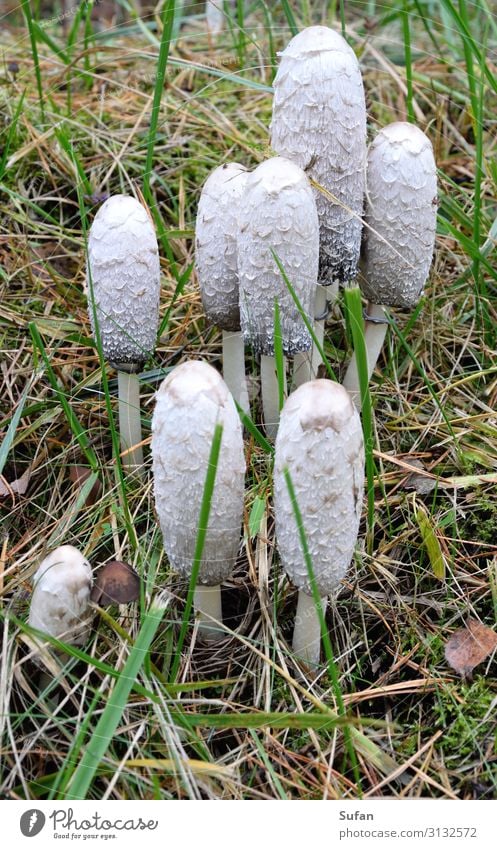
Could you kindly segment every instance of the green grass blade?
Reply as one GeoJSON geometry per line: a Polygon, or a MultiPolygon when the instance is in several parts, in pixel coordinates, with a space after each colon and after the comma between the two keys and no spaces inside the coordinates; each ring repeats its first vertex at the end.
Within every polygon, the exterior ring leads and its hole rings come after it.
{"type": "Polygon", "coordinates": [[[235,405],[243,425],[262,449],[266,453],[270,455],[274,453],[274,447],[266,439],[257,426],[250,417],[240,406],[235,399],[235,405]]]}
{"type": "Polygon", "coordinates": [[[441,581],[445,579],[445,561],[438,538],[433,527],[428,514],[422,505],[416,504],[415,516],[424,546],[427,552],[433,573],[437,579],[441,581]]]}
{"type": "Polygon", "coordinates": [[[279,305],[276,298],[274,304],[274,354],[276,371],[278,386],[278,408],[281,413],[285,400],[285,362],[283,350],[283,344],[279,305]]]}
{"type": "Polygon", "coordinates": [[[292,36],[296,36],[299,30],[292,10],[288,0],[281,0],[281,4],[292,36]]]}
{"type": "Polygon", "coordinates": [[[336,381],[336,377],[326,356],[323,347],[318,340],[314,330],[313,323],[309,320],[291,283],[278,256],[273,249],[271,252],[286,285],[308,331],[319,353],[328,375],[330,379],[336,381]]]}
{"type": "Polygon", "coordinates": [[[181,653],[189,624],[195,589],[197,583],[207,531],[218,464],[222,439],[223,427],[220,423],[215,428],[210,452],[199,517],[199,521],[192,569],[181,627],[171,672],[171,681],[175,681],[181,660],[181,653]]]}
{"type": "Polygon", "coordinates": [[[41,117],[44,124],[45,116],[43,90],[39,60],[34,22],[31,9],[30,0],[22,0],[22,9],[27,23],[35,72],[35,73],[41,117]]]}
{"type": "Polygon", "coordinates": [[[25,97],[26,91],[23,91],[20,98],[11,121],[10,120],[7,136],[0,160],[0,181],[3,177],[5,172],[5,167],[13,140],[16,132],[19,118],[21,114],[25,97]]]}
{"type": "Polygon", "coordinates": [[[30,322],[29,327],[30,332],[34,345],[41,355],[49,381],[56,396],[63,409],[72,432],[92,471],[97,473],[99,469],[99,465],[97,457],[91,445],[87,434],[79,422],[68,401],[64,393],[60,388],[55,374],[53,370],[43,342],[35,322],[30,322]]]}
{"type": "Polygon", "coordinates": [[[402,20],[404,44],[406,78],[407,92],[406,103],[409,123],[415,123],[415,118],[413,106],[413,90],[412,67],[411,37],[409,15],[409,4],[408,0],[403,1],[402,20]]]}
{"type": "Polygon", "coordinates": [[[14,415],[12,417],[4,438],[0,446],[0,475],[2,474],[7,458],[13,443],[18,425],[22,416],[26,401],[32,385],[29,382],[25,387],[18,402],[14,415]]]}
{"type": "Polygon", "coordinates": [[[155,599],[145,616],[135,643],[98,722],[85,749],[81,760],[66,790],[66,798],[75,799],[86,799],[96,771],[108,748],[111,743],[122,717],[133,685],[147,657],[153,639],[165,613],[167,602],[162,599],[155,599]]]}
{"type": "Polygon", "coordinates": [[[375,467],[373,455],[374,443],[372,404],[369,388],[367,354],[365,340],[365,333],[361,293],[358,287],[344,290],[344,298],[353,340],[354,352],[356,359],[359,379],[362,410],[362,423],[364,439],[366,466],[368,513],[368,548],[371,547],[374,528],[374,495],[375,467]]]}
{"type": "Polygon", "coordinates": [[[159,114],[170,46],[175,14],[175,0],[166,0],[162,16],[162,32],[156,76],[151,117],[148,138],[147,152],[143,182],[143,191],[148,203],[152,206],[150,188],[150,181],[152,170],[155,144],[158,125],[159,114]]]}

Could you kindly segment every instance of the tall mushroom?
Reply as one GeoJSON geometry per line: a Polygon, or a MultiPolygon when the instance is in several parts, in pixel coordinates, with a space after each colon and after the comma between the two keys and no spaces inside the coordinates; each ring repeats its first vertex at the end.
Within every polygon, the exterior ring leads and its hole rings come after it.
{"type": "MultiPolygon", "coordinates": [[[[326,287],[351,280],[356,275],[361,239],[366,153],[366,110],[362,76],[354,51],[338,33],[324,26],[310,26],[296,35],[281,54],[281,59],[274,82],[274,95],[271,128],[271,145],[277,153],[297,163],[326,193],[316,190],[315,194],[320,226],[320,252],[319,285],[316,291],[315,314],[318,319],[315,333],[322,343],[328,291],[326,287]]],[[[310,365],[300,358],[295,371],[295,379],[298,385],[315,373],[321,359],[315,348],[310,365]]]]}
{"type": "MultiPolygon", "coordinates": [[[[384,307],[412,308],[420,298],[432,261],[436,229],[437,203],[437,184],[436,167],[431,142],[419,128],[407,122],[395,122],[380,131],[371,145],[368,156],[363,275],[360,282],[361,288],[370,303],[367,314],[365,336],[368,364],[368,380],[372,374],[383,344],[388,324],[384,314],[384,307]]],[[[354,355],[349,365],[343,384],[351,394],[359,409],[361,404],[357,363],[354,355]]]]}
{"type": "Polygon", "coordinates": [[[275,157],[264,162],[249,174],[239,216],[238,251],[238,266],[240,293],[240,317],[244,338],[261,357],[261,387],[265,427],[270,438],[276,435],[279,417],[278,388],[275,366],[274,311],[277,300],[280,315],[283,353],[288,356],[311,349],[311,337],[274,258],[273,251],[278,257],[306,315],[310,320],[318,272],[319,228],[316,207],[311,187],[305,174],[296,164],[282,157],[275,157]]]}
{"type": "Polygon", "coordinates": [[[304,384],[290,395],[283,409],[275,448],[274,501],[277,545],[285,571],[299,590],[293,645],[295,653],[312,666],[318,666],[320,654],[320,622],[312,594],[312,586],[291,496],[285,474],[287,469],[293,487],[312,564],[312,570],[323,608],[329,595],[335,591],[349,566],[356,542],[362,506],[364,479],[364,448],[360,418],[346,390],[338,384],[327,380],[315,380],[304,384]]]}
{"type": "Polygon", "coordinates": [[[89,612],[90,595],[92,583],[92,571],[89,562],[76,548],[70,545],[64,545],[57,548],[44,558],[33,578],[33,593],[31,599],[28,623],[34,628],[73,645],[82,645],[88,637],[90,621],[89,612]]]}
{"type": "Polygon", "coordinates": [[[223,377],[235,400],[245,412],[249,413],[249,404],[245,373],[244,344],[240,326],[239,291],[236,244],[238,208],[244,191],[248,173],[244,167],[236,163],[227,163],[214,170],[205,183],[199,201],[195,233],[195,253],[197,273],[201,290],[203,307],[208,320],[222,329],[223,358],[223,377]]]}
{"type": "Polygon", "coordinates": [[[172,566],[181,574],[189,578],[191,574],[199,525],[200,510],[214,431],[217,424],[223,425],[222,439],[208,524],[194,601],[199,614],[201,632],[206,640],[217,640],[221,634],[222,611],[220,584],[232,574],[240,544],[243,507],[245,466],[242,427],[232,398],[224,381],[214,368],[202,361],[188,361],[175,368],[162,383],[158,391],[152,421],[152,453],[156,507],[163,536],[165,549],[172,566]]]}
{"type": "Polygon", "coordinates": [[[138,372],[155,348],[159,319],[160,271],[158,247],[154,227],[146,209],[134,198],[126,195],[116,195],[109,198],[97,212],[89,233],[87,279],[90,319],[95,336],[100,337],[104,357],[118,372],[120,446],[125,453],[123,464],[129,471],[140,470],[143,462],[139,383],[138,372]]]}

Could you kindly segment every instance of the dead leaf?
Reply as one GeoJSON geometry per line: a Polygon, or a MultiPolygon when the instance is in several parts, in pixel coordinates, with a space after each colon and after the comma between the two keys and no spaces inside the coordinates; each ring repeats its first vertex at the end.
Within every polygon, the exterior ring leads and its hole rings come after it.
{"type": "Polygon", "coordinates": [[[0,475],[0,498],[15,495],[24,495],[27,490],[31,474],[31,469],[29,466],[22,475],[17,479],[10,483],[6,482],[4,478],[0,475]]]}
{"type": "Polygon", "coordinates": [[[96,579],[91,594],[91,600],[102,607],[108,606],[112,604],[121,604],[133,601],[139,597],[140,587],[140,577],[129,564],[119,561],[110,561],[99,569],[96,575],[96,579]]]}
{"type": "MultiPolygon", "coordinates": [[[[91,474],[91,470],[86,467],[77,465],[70,467],[69,475],[71,482],[81,487],[82,487],[85,482],[91,474]]],[[[92,506],[97,502],[102,490],[102,483],[97,479],[91,489],[86,499],[86,506],[92,506]]]]}
{"type": "Polygon", "coordinates": [[[497,634],[491,629],[476,620],[469,618],[465,627],[455,631],[448,641],[445,648],[445,657],[450,666],[464,679],[471,680],[473,669],[487,658],[497,648],[497,634]]]}
{"type": "Polygon", "coordinates": [[[405,489],[411,489],[422,495],[431,493],[436,485],[436,480],[422,473],[426,471],[421,461],[415,459],[409,460],[409,465],[420,470],[421,474],[417,474],[416,472],[411,472],[406,479],[404,485],[405,489]]]}

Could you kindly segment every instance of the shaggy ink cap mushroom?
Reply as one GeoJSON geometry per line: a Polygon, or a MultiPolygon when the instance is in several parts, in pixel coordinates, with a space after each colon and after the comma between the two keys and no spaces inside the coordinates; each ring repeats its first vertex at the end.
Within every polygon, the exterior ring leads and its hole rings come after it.
{"type": "Polygon", "coordinates": [[[360,418],[346,390],[335,382],[320,379],[305,383],[289,396],[282,410],[275,448],[274,497],[277,545],[285,571],[295,585],[308,596],[313,594],[284,472],[288,468],[301,514],[317,588],[321,597],[327,596],[335,590],[350,565],[357,538],[362,507],[364,480],[364,457],[363,436],[360,418]]]}
{"type": "Polygon", "coordinates": [[[431,142],[419,128],[407,122],[396,122],[381,130],[371,145],[368,156],[364,244],[364,277],[361,281],[361,290],[372,303],[396,307],[413,307],[419,300],[431,266],[435,240],[437,208],[437,184],[436,167],[431,142]]]}
{"type": "Polygon", "coordinates": [[[30,626],[70,644],[79,645],[83,644],[88,636],[89,624],[89,606],[92,581],[92,571],[89,562],[76,548],[70,545],[63,545],[54,550],[43,560],[33,578],[33,587],[28,622],[30,626]]]}
{"type": "Polygon", "coordinates": [[[319,245],[319,226],[313,193],[306,175],[295,163],[283,157],[275,157],[264,162],[248,175],[245,193],[240,207],[238,245],[238,267],[240,291],[240,318],[245,340],[258,353],[274,357],[274,304],[276,298],[279,305],[282,336],[282,347],[285,355],[293,355],[298,352],[309,350],[311,343],[310,335],[272,255],[272,250],[277,255],[306,315],[311,319],[314,296],[317,280],[319,245]]]}
{"type": "MultiPolygon", "coordinates": [[[[106,360],[120,371],[137,372],[155,348],[159,319],[160,269],[158,246],[154,228],[147,211],[134,197],[123,195],[113,195],[101,206],[96,215],[89,232],[87,283],[89,296],[93,293],[103,352],[106,360]]],[[[90,303],[89,311],[92,328],[95,335],[94,312],[90,303]]]]}
{"type": "Polygon", "coordinates": [[[199,574],[199,584],[217,586],[230,576],[235,564],[240,542],[243,509],[245,464],[241,423],[229,390],[218,372],[204,361],[188,361],[175,368],[163,381],[156,395],[156,403],[152,419],[152,449],[155,501],[167,555],[173,567],[185,577],[191,576],[201,504],[214,432],[217,424],[224,426],[208,525],[199,574]]]}
{"type": "Polygon", "coordinates": [[[348,281],[355,276],[360,252],[366,157],[366,107],[362,78],[358,62],[353,50],[337,32],[324,26],[312,26],[303,30],[292,39],[282,53],[274,84],[273,112],[271,126],[271,145],[277,153],[294,161],[314,180],[337,199],[332,200],[317,189],[315,193],[321,233],[319,282],[324,285],[339,281],[348,281]]]}
{"type": "Polygon", "coordinates": [[[238,208],[244,191],[248,173],[244,167],[236,163],[226,163],[213,171],[203,186],[198,206],[195,231],[195,250],[196,268],[200,286],[203,307],[208,321],[226,331],[240,331],[239,290],[237,264],[237,220],[238,208]]]}

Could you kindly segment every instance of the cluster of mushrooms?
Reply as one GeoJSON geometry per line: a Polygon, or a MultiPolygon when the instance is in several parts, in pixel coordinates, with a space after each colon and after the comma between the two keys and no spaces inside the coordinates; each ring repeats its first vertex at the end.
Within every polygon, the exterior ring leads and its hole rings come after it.
{"type": "MultiPolygon", "coordinates": [[[[370,376],[385,340],[387,307],[413,307],[420,297],[432,261],[436,220],[436,170],[431,143],[421,130],[409,123],[395,122],[380,131],[367,151],[365,98],[361,73],[354,52],[342,37],[328,27],[312,26],[295,35],[283,52],[275,80],[271,141],[275,155],[250,172],[237,163],[224,163],[211,174],[201,192],[196,225],[196,266],[206,318],[223,331],[223,377],[205,361],[185,361],[170,372],[158,389],[152,421],[152,456],[156,508],[170,564],[185,577],[191,575],[204,487],[215,427],[222,425],[222,442],[195,596],[201,636],[209,642],[224,637],[220,586],[233,572],[240,546],[244,498],[245,459],[242,420],[251,413],[245,368],[245,344],[259,355],[263,417],[267,437],[274,440],[274,508],[277,545],[282,564],[299,591],[293,642],[294,652],[311,666],[319,665],[322,616],[315,603],[318,593],[323,611],[328,597],[335,593],[350,564],[358,534],[364,487],[364,456],[357,366],[352,356],[343,384],[316,378],[325,320],[340,283],[346,286],[356,277],[362,244],[361,288],[368,301],[365,335],[370,376]],[[290,395],[286,393],[287,358],[293,358],[290,395]]],[[[134,198],[117,194],[103,203],[89,233],[87,281],[91,323],[106,360],[118,370],[120,432],[124,465],[130,473],[141,474],[143,465],[138,372],[154,349],[159,319],[160,272],[157,239],[147,210],[134,198]]],[[[43,592],[52,594],[70,548],[65,546],[42,563],[35,577],[30,623],[57,636],[68,633],[67,614],[56,625],[40,611],[43,592]]],[[[74,588],[59,599],[70,619],[83,621],[90,594],[91,571],[85,558],[76,551],[71,573],[74,588]]]]}

